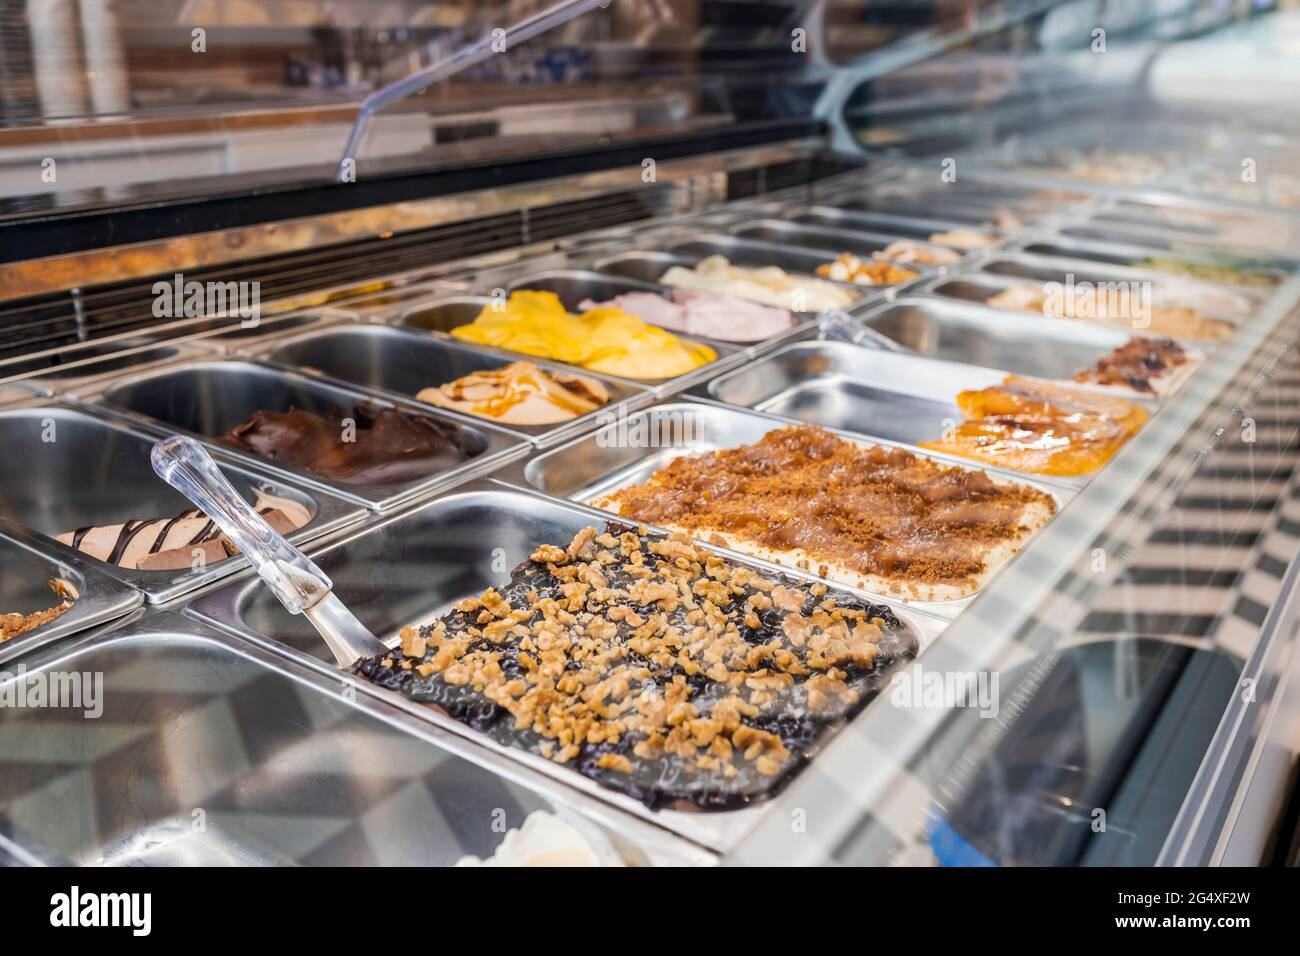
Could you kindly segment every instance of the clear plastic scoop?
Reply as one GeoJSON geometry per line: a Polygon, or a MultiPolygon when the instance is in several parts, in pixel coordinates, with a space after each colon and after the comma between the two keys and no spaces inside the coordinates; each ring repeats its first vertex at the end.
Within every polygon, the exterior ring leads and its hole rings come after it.
{"type": "Polygon", "coordinates": [[[387,653],[387,649],[332,592],[332,582],[315,564],[268,525],[232,487],[200,443],[187,437],[173,436],[155,443],[150,460],[156,473],[208,515],[245,556],[281,603],[293,614],[305,614],[333,652],[340,667],[349,668],[359,660],[387,653]]]}
{"type": "Polygon", "coordinates": [[[818,314],[817,320],[819,337],[824,340],[849,342],[853,344],[889,351],[912,353],[912,350],[862,323],[843,311],[836,309],[827,309],[818,314]]]}

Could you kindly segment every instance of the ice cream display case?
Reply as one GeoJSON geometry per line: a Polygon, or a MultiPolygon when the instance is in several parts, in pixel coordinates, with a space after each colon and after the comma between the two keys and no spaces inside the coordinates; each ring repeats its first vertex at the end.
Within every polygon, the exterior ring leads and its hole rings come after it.
{"type": "Polygon", "coordinates": [[[296,4],[154,5],[127,1],[59,23],[32,10],[18,41],[35,85],[4,84],[0,104],[0,437],[0,862],[16,865],[614,865],[1134,866],[1292,863],[1300,718],[1300,221],[1285,168],[1300,151],[1300,124],[1265,89],[1246,101],[1228,79],[1191,105],[1177,95],[1189,49],[1273,59],[1286,77],[1300,13],[1284,4],[810,3],[296,4]],[[247,537],[167,468],[176,448],[201,450],[264,536],[247,537]],[[338,602],[380,643],[346,659],[318,610],[338,602]],[[88,681],[75,704],[7,705],[67,676],[88,681]],[[96,72],[58,70],[50,55],[70,43],[96,72]],[[301,571],[317,590],[293,608],[282,585],[301,571]]]}

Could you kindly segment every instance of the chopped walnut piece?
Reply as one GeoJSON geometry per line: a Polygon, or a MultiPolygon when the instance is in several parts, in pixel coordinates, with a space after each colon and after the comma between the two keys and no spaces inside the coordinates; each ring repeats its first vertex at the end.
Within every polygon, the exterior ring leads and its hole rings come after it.
{"type": "Polygon", "coordinates": [[[893,620],[883,608],[780,577],[773,579],[698,548],[685,535],[652,539],[629,531],[584,529],[564,548],[542,545],[513,574],[509,585],[456,603],[455,610],[432,624],[402,630],[400,661],[395,654],[358,665],[365,676],[438,704],[504,743],[529,747],[549,760],[592,774],[597,769],[614,771],[602,783],[626,777],[628,792],[671,795],[713,805],[761,794],[793,766],[793,743],[842,718],[863,696],[861,680],[878,665],[893,620]]]}

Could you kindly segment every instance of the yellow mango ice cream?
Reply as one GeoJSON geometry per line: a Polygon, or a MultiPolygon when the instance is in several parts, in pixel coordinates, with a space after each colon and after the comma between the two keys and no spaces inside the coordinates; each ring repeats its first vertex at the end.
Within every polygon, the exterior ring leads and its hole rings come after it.
{"type": "Polygon", "coordinates": [[[687,341],[646,323],[621,308],[601,306],[575,316],[567,312],[555,293],[540,291],[516,291],[503,305],[495,303],[484,308],[472,323],[453,329],[451,334],[457,338],[572,364],[590,370],[632,379],[664,379],[679,376],[716,359],[716,352],[707,346],[687,341]]]}

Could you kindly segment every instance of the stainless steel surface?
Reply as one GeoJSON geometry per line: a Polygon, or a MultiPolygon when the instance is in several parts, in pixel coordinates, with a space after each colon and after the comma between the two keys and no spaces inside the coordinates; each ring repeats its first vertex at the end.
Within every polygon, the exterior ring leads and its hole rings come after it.
{"type": "Polygon", "coordinates": [[[0,366],[0,377],[11,375],[22,376],[22,383],[48,393],[58,393],[110,378],[128,372],[163,366],[205,354],[203,350],[182,342],[165,344],[148,335],[114,341],[107,344],[100,343],[48,351],[10,365],[0,366]]]}
{"type": "Polygon", "coordinates": [[[423,493],[467,479],[527,446],[523,438],[448,412],[423,409],[417,413],[458,426],[463,432],[472,457],[460,466],[418,480],[382,485],[353,485],[322,478],[304,470],[280,466],[264,459],[219,445],[216,440],[260,410],[282,412],[297,408],[316,413],[368,404],[378,407],[394,407],[394,403],[362,392],[252,362],[229,360],[193,362],[113,382],[101,390],[79,394],[77,398],[140,423],[142,427],[161,433],[179,432],[214,445],[229,457],[333,492],[337,496],[383,511],[423,493]]]}
{"type": "Polygon", "coordinates": [[[81,708],[5,708],[0,711],[0,766],[6,784],[0,794],[0,848],[20,862],[80,865],[452,865],[465,853],[487,858],[498,847],[506,827],[517,828],[533,810],[583,814],[629,863],[709,863],[709,853],[515,765],[493,762],[454,736],[402,713],[336,675],[328,676],[174,613],[163,612],[41,651],[27,658],[25,675],[2,674],[3,687],[57,674],[96,689],[81,708]]]}
{"type": "MultiPolygon", "coordinates": [[[[148,461],[154,437],[123,422],[104,418],[78,407],[58,402],[0,411],[0,445],[31,450],[26,454],[0,456],[0,514],[49,539],[80,528],[170,517],[189,509],[190,503],[155,478],[148,461]]],[[[306,490],[253,469],[222,461],[232,482],[245,499],[253,501],[258,491],[292,500],[307,508],[312,520],[289,536],[295,543],[311,540],[363,518],[365,509],[321,490],[306,490]]],[[[245,563],[238,557],[172,571],[151,571],[117,567],[82,554],[80,560],[105,575],[144,593],[152,604],[169,601],[242,568],[245,563]]]]}
{"type": "Polygon", "coordinates": [[[960,390],[986,388],[1002,382],[1005,372],[897,353],[891,353],[840,342],[814,341],[790,344],[745,367],[720,376],[697,388],[697,392],[719,401],[876,438],[913,445],[938,439],[947,428],[963,419],[954,398],[960,390]]]}
{"type": "Polygon", "coordinates": [[[1127,241],[1082,240],[1061,236],[1046,236],[1029,242],[1021,248],[1028,254],[1093,261],[1104,264],[1148,270],[1165,275],[1180,275],[1164,267],[1160,263],[1181,264],[1190,268],[1201,266],[1209,268],[1236,269],[1260,278],[1259,285],[1242,285],[1228,281],[1211,280],[1226,286],[1265,290],[1282,282],[1286,274],[1284,269],[1268,265],[1239,264],[1230,257],[1217,257],[1211,254],[1182,253],[1175,255],[1160,255],[1157,250],[1127,241]]]}
{"type": "MultiPolygon", "coordinates": [[[[410,328],[363,324],[339,325],[270,343],[263,358],[270,363],[311,374],[316,372],[381,394],[394,393],[414,402],[421,389],[443,385],[474,372],[500,368],[513,361],[494,351],[486,351],[447,337],[425,336],[410,328]]],[[[625,403],[637,404],[652,397],[647,389],[627,381],[584,371],[587,375],[600,381],[610,393],[610,402],[600,410],[555,425],[514,425],[483,419],[501,429],[523,435],[539,442],[548,442],[565,433],[588,426],[597,415],[614,412],[625,403]]],[[[539,367],[573,374],[572,367],[526,357],[539,367]]]]}
{"type": "MultiPolygon", "coordinates": [[[[1180,305],[1195,298],[1192,292],[1178,293],[1157,283],[1146,286],[1146,279],[1120,279],[1118,286],[1097,286],[1097,301],[1107,302],[1107,288],[1115,289],[1117,305],[1112,313],[1114,320],[1084,316],[1059,315],[1028,309],[988,306],[999,312],[1022,312],[1044,323],[1078,323],[1099,325],[1123,330],[1135,335],[1169,335],[1150,329],[1150,315],[1145,322],[1138,321],[1143,313],[1134,310],[1141,308],[1148,287],[1154,307],[1180,305]]],[[[1086,279],[1070,280],[1062,272],[1060,281],[979,271],[938,280],[923,289],[926,294],[985,306],[990,298],[1015,286],[1027,285],[1043,291],[1050,285],[1058,290],[1059,301],[1067,307],[1074,301],[1067,290],[1078,287],[1086,279]]],[[[1219,299],[1208,301],[1199,311],[1203,316],[1236,325],[1240,317],[1225,307],[1238,303],[1225,301],[1221,288],[1219,299]],[[1219,310],[1210,309],[1212,305],[1226,306],[1219,310]]],[[[1171,337],[1194,343],[1204,349],[1214,349],[1222,341],[1173,334],[1171,337]]]]}
{"type": "MultiPolygon", "coordinates": [[[[0,518],[0,613],[30,614],[57,606],[62,601],[48,585],[51,580],[62,582],[76,594],[76,600],[63,614],[40,627],[0,643],[0,662],[4,662],[37,648],[122,616],[139,606],[143,599],[139,593],[106,576],[70,549],[36,536],[0,518]]],[[[0,707],[0,719],[13,709],[0,707]]]]}
{"type": "Polygon", "coordinates": [[[979,275],[988,274],[1063,284],[1069,280],[1076,284],[1087,282],[1103,286],[1108,283],[1150,283],[1155,303],[1193,305],[1204,313],[1239,321],[1249,317],[1272,290],[1258,290],[1182,276],[1144,267],[1099,263],[1086,259],[1039,255],[1021,251],[1000,254],[979,263],[979,275]]]}
{"type": "MultiPolygon", "coordinates": [[[[624,420],[522,461],[511,462],[492,475],[493,479],[585,505],[594,498],[644,481],[675,458],[753,443],[773,429],[799,423],[796,419],[708,402],[682,401],[661,403],[630,415],[624,420]]],[[[985,466],[888,439],[845,430],[831,429],[852,442],[897,446],[944,464],[987,473],[1000,481],[1012,481],[1037,487],[1052,495],[1059,507],[1069,499],[1078,483],[1050,482],[985,466]]],[[[913,601],[890,594],[881,594],[834,583],[835,587],[871,598],[912,607],[945,619],[955,617],[974,597],[949,601],[913,601]]],[[[725,548],[714,548],[752,564],[789,573],[790,569],[725,548]]],[[[941,418],[935,428],[942,429],[941,418]]]]}
{"type": "Polygon", "coordinates": [[[1091,322],[1049,319],[1027,313],[1009,312],[941,297],[907,297],[863,314],[860,318],[868,325],[922,355],[1044,378],[1068,380],[1132,337],[1127,331],[1091,322]]]}
{"type": "MultiPolygon", "coordinates": [[[[834,259],[835,255],[793,245],[755,241],[731,236],[704,235],[672,243],[666,250],[671,254],[687,257],[697,262],[708,256],[723,255],[734,265],[752,268],[776,266],[794,274],[816,277],[817,267],[828,263],[834,259]]],[[[823,280],[854,292],[860,298],[878,289],[828,280],[823,280]]]]}
{"type": "MultiPolygon", "coordinates": [[[[333,581],[335,592],[375,634],[392,644],[403,626],[428,621],[447,611],[453,602],[506,582],[512,569],[543,543],[567,543],[579,529],[609,520],[606,514],[485,480],[457,490],[312,553],[312,558],[333,581]]],[[[519,749],[502,747],[453,718],[360,682],[358,700],[363,702],[372,695],[412,716],[466,740],[502,766],[516,764],[529,767],[586,795],[718,851],[733,847],[764,812],[763,802],[737,811],[691,812],[668,810],[650,811],[640,802],[605,789],[576,772],[519,749]]],[[[244,579],[194,601],[189,613],[265,646],[288,648],[318,662],[328,662],[331,656],[311,627],[288,613],[253,579],[244,579]]],[[[898,616],[922,644],[928,643],[944,626],[938,619],[901,609],[898,616]]],[[[770,571],[772,567],[741,559],[745,563],[770,571]]]]}
{"type": "Polygon", "coordinates": [[[347,319],[347,313],[341,312],[314,311],[309,313],[277,317],[262,318],[254,325],[243,325],[236,320],[224,319],[203,323],[185,330],[187,334],[197,333],[194,342],[223,353],[242,351],[271,339],[311,327],[313,332],[319,332],[324,326],[347,319]]]}
{"type": "MultiPolygon", "coordinates": [[[[729,232],[740,237],[776,244],[786,244],[826,250],[834,256],[845,251],[869,260],[874,253],[884,249],[900,237],[870,231],[844,228],[816,227],[773,219],[761,219],[754,222],[731,227],[729,232]]],[[[943,267],[911,263],[898,263],[899,267],[914,271],[920,276],[933,275],[943,267]]],[[[923,242],[933,250],[937,247],[923,242]]]]}
{"type": "MultiPolygon", "coordinates": [[[[793,222],[837,229],[872,231],[929,243],[931,234],[959,229],[970,229],[969,225],[939,218],[919,218],[911,216],[841,209],[830,206],[814,206],[802,211],[792,210],[787,217],[793,222]]],[[[986,228],[980,230],[994,239],[1002,238],[998,230],[986,228]]]]}

